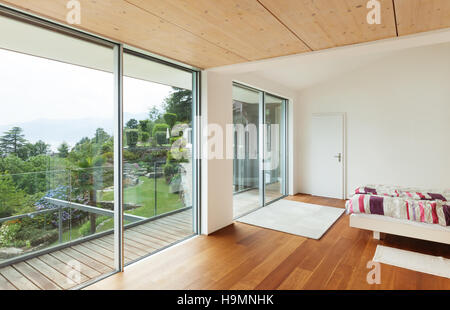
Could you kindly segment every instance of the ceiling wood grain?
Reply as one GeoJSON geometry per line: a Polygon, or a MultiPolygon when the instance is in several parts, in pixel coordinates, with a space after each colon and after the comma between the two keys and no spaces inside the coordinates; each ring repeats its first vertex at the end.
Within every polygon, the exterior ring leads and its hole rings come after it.
{"type": "Polygon", "coordinates": [[[381,25],[369,25],[367,22],[367,15],[369,11],[366,6],[368,0],[279,0],[275,1],[271,0],[259,0],[264,6],[280,19],[283,23],[304,40],[305,43],[313,49],[317,50],[364,42],[372,41],[396,36],[395,22],[393,9],[392,0],[381,0],[381,25]]]}
{"type": "MultiPolygon", "coordinates": [[[[217,66],[248,61],[243,57],[235,54],[171,23],[146,12],[135,6],[122,0],[79,0],[81,4],[81,24],[78,28],[152,52],[167,57],[201,68],[217,66]]],[[[19,8],[27,10],[60,22],[65,23],[68,10],[66,6],[67,0],[8,0],[0,2],[14,5],[19,8]]]]}
{"type": "Polygon", "coordinates": [[[125,0],[145,10],[201,37],[210,42],[233,52],[249,60],[254,60],[311,51],[293,33],[282,24],[269,12],[255,0],[163,0],[125,0]]]}
{"type": "Polygon", "coordinates": [[[396,12],[399,35],[406,35],[450,27],[450,0],[395,0],[396,12]]]}
{"type": "MultiPolygon", "coordinates": [[[[394,37],[398,34],[403,35],[450,27],[450,0],[381,0],[381,25],[369,25],[366,20],[368,11],[367,0],[80,0],[82,12],[80,29],[140,48],[202,69],[274,57],[306,52],[394,37]]],[[[7,4],[59,22],[66,23],[67,0],[0,0],[0,3],[7,4]]]]}

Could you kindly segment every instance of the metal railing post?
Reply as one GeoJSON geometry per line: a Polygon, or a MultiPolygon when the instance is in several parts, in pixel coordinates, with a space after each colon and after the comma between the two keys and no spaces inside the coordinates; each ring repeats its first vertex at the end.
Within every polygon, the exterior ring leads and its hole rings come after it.
{"type": "Polygon", "coordinates": [[[63,242],[63,238],[62,215],[62,207],[59,207],[58,210],[58,225],[59,243],[61,243],[63,242]]]}
{"type": "Polygon", "coordinates": [[[155,203],[154,210],[154,216],[158,215],[157,214],[157,176],[156,178],[157,172],[157,164],[155,160],[154,165],[154,199],[155,203]]]}

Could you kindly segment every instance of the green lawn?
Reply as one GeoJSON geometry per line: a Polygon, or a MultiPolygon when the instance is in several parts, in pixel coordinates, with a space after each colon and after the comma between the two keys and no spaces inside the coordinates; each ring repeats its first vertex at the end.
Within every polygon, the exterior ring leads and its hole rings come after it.
{"type": "MultiPolygon", "coordinates": [[[[151,217],[155,215],[155,185],[154,180],[146,177],[139,177],[140,184],[136,186],[130,187],[124,189],[124,202],[133,204],[142,205],[142,207],[132,210],[125,211],[126,213],[146,217],[151,217]]],[[[164,178],[158,178],[156,191],[157,209],[156,215],[172,211],[183,207],[183,203],[179,195],[180,194],[173,194],[169,193],[169,187],[164,178]]],[[[106,192],[101,194],[99,198],[104,201],[113,201],[113,192],[106,192]]]]}

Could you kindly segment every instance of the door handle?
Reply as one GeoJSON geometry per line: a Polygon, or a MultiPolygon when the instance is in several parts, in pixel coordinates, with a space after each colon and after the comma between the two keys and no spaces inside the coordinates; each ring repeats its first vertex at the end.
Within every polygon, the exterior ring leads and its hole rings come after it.
{"type": "Polygon", "coordinates": [[[340,153],[337,154],[339,155],[335,155],[334,158],[338,158],[338,161],[341,162],[342,158],[342,154],[340,153]]]}

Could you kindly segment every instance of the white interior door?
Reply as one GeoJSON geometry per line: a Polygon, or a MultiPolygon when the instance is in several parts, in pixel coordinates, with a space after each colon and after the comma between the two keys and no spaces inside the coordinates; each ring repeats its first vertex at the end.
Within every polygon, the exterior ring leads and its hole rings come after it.
{"type": "Polygon", "coordinates": [[[311,178],[312,182],[311,187],[311,194],[324,197],[343,199],[344,197],[344,114],[314,114],[312,118],[311,149],[310,157],[312,163],[311,178]]]}

